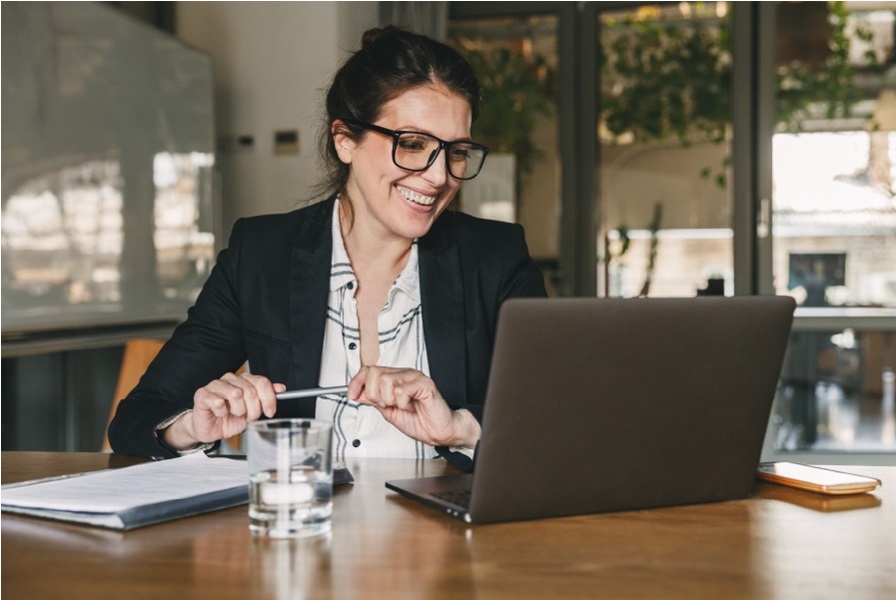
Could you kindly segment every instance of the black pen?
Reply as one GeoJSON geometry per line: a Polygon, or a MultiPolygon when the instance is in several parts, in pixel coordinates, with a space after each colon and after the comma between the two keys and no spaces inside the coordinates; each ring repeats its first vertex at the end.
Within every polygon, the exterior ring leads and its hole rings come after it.
{"type": "Polygon", "coordinates": [[[276,394],[276,399],[281,400],[303,398],[313,397],[328,394],[343,394],[347,392],[348,386],[337,386],[335,387],[312,388],[308,389],[285,391],[276,394]]]}

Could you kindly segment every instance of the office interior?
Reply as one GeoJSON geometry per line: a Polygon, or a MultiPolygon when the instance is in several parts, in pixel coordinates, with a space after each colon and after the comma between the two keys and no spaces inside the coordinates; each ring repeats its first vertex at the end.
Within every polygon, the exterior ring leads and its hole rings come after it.
{"type": "Polygon", "coordinates": [[[828,464],[896,464],[896,167],[896,2],[532,2],[139,2],[3,3],[3,272],[2,450],[98,451],[101,445],[126,340],[141,337],[166,337],[185,313],[237,218],[291,210],[313,201],[322,97],[330,76],[368,28],[392,21],[444,39],[470,56],[485,83],[484,105],[473,135],[491,148],[486,170],[460,193],[460,209],[486,217],[521,222],[552,295],[609,297],[792,294],[799,302],[762,458],[828,464]],[[47,15],[71,27],[46,29],[47,15]]]}

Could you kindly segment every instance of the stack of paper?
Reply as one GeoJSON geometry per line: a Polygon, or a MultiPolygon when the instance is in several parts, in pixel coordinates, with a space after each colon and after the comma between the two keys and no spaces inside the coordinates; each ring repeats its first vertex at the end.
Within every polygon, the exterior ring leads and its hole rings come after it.
{"type": "Polygon", "coordinates": [[[221,457],[211,458],[201,452],[173,459],[142,464],[129,467],[5,485],[0,488],[0,510],[10,512],[124,530],[248,503],[248,469],[245,461],[221,457]]]}

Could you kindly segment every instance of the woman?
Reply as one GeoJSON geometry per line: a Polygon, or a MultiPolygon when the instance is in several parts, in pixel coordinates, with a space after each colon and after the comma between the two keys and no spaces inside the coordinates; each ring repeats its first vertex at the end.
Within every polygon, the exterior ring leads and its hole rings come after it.
{"type": "Polygon", "coordinates": [[[115,452],[166,457],[206,448],[243,431],[249,422],[264,417],[316,417],[334,421],[335,456],[443,457],[466,465],[478,439],[498,308],[509,297],[546,295],[541,273],[528,254],[521,226],[476,219],[447,209],[465,180],[478,175],[488,149],[471,141],[471,126],[476,117],[480,87],[469,64],[452,48],[422,36],[391,27],[366,32],[360,49],[337,72],[326,99],[327,127],[322,143],[329,171],[327,200],[290,213],[240,219],[197,300],[136,387],[120,404],[108,434],[115,452]],[[347,394],[278,402],[274,395],[284,390],[347,385],[347,394]],[[233,374],[247,360],[251,373],[233,374]]]}

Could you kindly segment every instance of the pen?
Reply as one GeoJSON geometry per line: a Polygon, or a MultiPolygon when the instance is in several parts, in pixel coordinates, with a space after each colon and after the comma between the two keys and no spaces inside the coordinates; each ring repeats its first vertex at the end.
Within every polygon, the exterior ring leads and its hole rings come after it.
{"type": "Polygon", "coordinates": [[[276,398],[279,400],[303,398],[313,397],[328,394],[342,394],[347,392],[347,386],[337,386],[335,387],[312,388],[308,389],[287,391],[276,394],[276,398]]]}

